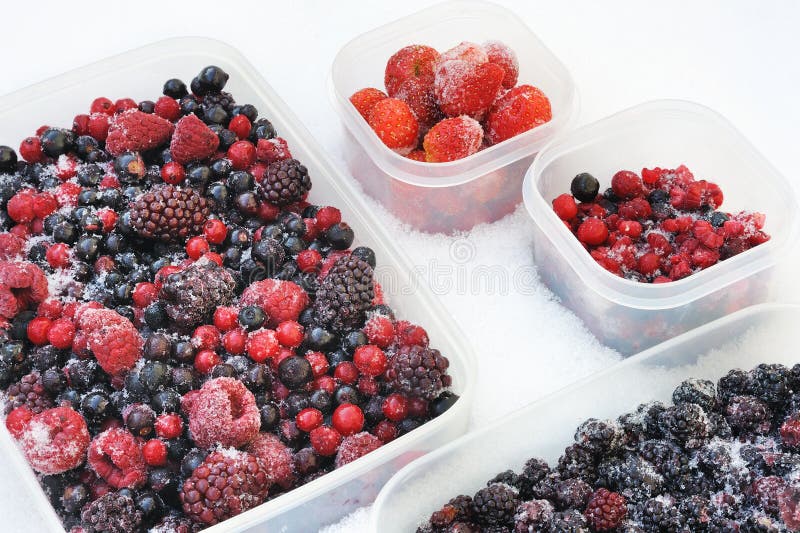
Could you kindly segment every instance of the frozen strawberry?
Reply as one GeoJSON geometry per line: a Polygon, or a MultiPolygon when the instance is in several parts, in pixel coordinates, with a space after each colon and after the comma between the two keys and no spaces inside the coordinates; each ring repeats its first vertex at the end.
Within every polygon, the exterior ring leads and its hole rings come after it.
{"type": "Polygon", "coordinates": [[[409,107],[419,123],[420,127],[423,131],[428,129],[438,122],[443,116],[436,102],[434,91],[433,78],[426,79],[420,78],[410,78],[401,84],[396,93],[395,97],[405,102],[409,107]]]}
{"type": "Polygon", "coordinates": [[[174,160],[182,164],[207,158],[215,153],[219,145],[219,137],[204,123],[192,113],[180,119],[176,124],[170,147],[170,151],[174,160]]]}
{"type": "Polygon", "coordinates": [[[440,108],[445,115],[452,117],[462,115],[467,115],[477,120],[481,120],[485,116],[502,86],[502,82],[505,75],[503,68],[495,64],[487,63],[476,65],[460,59],[455,59],[442,62],[435,72],[434,92],[440,108]]]}
{"type": "Polygon", "coordinates": [[[89,444],[90,437],[85,421],[81,415],[69,407],[60,407],[46,410],[39,414],[33,416],[23,429],[18,439],[21,447],[29,463],[36,471],[46,475],[52,475],[62,473],[77,467],[84,462],[89,444]]]}
{"type": "Polygon", "coordinates": [[[139,488],[147,481],[147,471],[142,451],[133,434],[123,428],[112,428],[101,433],[92,440],[88,452],[88,462],[94,472],[102,478],[112,487],[117,489],[126,488],[139,488]]]}
{"type": "Polygon", "coordinates": [[[507,92],[497,99],[492,106],[486,120],[486,126],[487,136],[494,145],[548,122],[552,117],[551,106],[548,98],[538,88],[528,85],[520,85],[507,92]]]}
{"type": "Polygon", "coordinates": [[[139,333],[129,319],[110,309],[90,309],[81,310],[80,315],[76,319],[77,325],[87,342],[87,346],[91,351],[102,369],[114,377],[132,368],[142,354],[143,340],[139,333]]]}
{"type": "Polygon", "coordinates": [[[270,139],[259,139],[256,148],[256,159],[267,164],[277,161],[291,159],[292,155],[285,139],[278,137],[270,139]]]}
{"type": "Polygon", "coordinates": [[[406,158],[416,161],[422,162],[426,162],[427,160],[425,151],[417,149],[412,151],[406,155],[406,158]]]}
{"type": "Polygon", "coordinates": [[[451,60],[462,60],[472,64],[477,65],[489,62],[489,56],[485,48],[475,43],[465,41],[441,54],[436,66],[440,66],[443,62],[451,60]]]}
{"type": "Polygon", "coordinates": [[[374,88],[364,88],[356,92],[350,97],[350,101],[359,113],[365,120],[369,120],[369,115],[375,104],[389,97],[386,94],[378,89],[374,88]]]}
{"type": "Polygon", "coordinates": [[[518,79],[519,69],[518,59],[514,51],[507,45],[499,41],[494,40],[483,43],[483,49],[486,53],[489,62],[496,64],[503,68],[505,72],[502,86],[508,89],[513,88],[516,84],[518,79]]]}
{"type": "Polygon", "coordinates": [[[281,486],[285,489],[290,489],[296,478],[291,450],[281,441],[279,437],[270,433],[259,433],[248,446],[246,451],[260,459],[266,471],[271,482],[281,486]]]}
{"type": "Polygon", "coordinates": [[[255,282],[245,289],[241,296],[240,301],[240,306],[256,305],[262,308],[268,316],[267,326],[274,327],[284,321],[291,320],[296,321],[301,313],[309,304],[308,294],[298,285],[290,281],[269,279],[255,282]]]}
{"type": "Polygon", "coordinates": [[[417,144],[419,131],[419,124],[409,106],[401,100],[393,98],[387,98],[375,104],[369,117],[369,125],[376,133],[382,142],[389,148],[402,155],[407,154],[415,148],[417,144]]]}
{"type": "Polygon", "coordinates": [[[223,446],[241,447],[252,441],[258,434],[261,423],[258,407],[254,396],[241,381],[233,378],[221,377],[207,381],[185,406],[189,417],[189,427],[193,439],[198,446],[206,448],[219,444],[223,446]]]}
{"type": "Polygon", "coordinates": [[[460,159],[476,153],[481,147],[483,139],[483,129],[478,121],[466,116],[444,119],[431,128],[424,138],[423,144],[427,162],[446,162],[460,159]]]}
{"type": "Polygon", "coordinates": [[[138,110],[131,110],[114,116],[109,126],[106,141],[106,148],[112,155],[116,156],[128,151],[143,151],[153,149],[164,144],[169,140],[174,128],[173,124],[157,115],[144,113],[138,110]]]}
{"type": "Polygon", "coordinates": [[[429,46],[421,45],[410,45],[401,49],[389,58],[385,69],[384,84],[389,96],[394,97],[401,84],[411,78],[433,79],[434,64],[439,58],[439,52],[429,46]]]}

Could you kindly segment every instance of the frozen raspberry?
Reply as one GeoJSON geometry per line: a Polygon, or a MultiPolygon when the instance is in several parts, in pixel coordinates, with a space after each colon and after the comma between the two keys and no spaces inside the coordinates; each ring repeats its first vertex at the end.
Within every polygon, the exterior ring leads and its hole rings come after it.
{"type": "Polygon", "coordinates": [[[618,527],[627,514],[626,501],[624,497],[618,493],[612,492],[604,488],[600,488],[594,492],[588,504],[584,514],[595,531],[605,531],[612,530],[618,527]]]}
{"type": "Polygon", "coordinates": [[[270,433],[259,433],[247,447],[247,452],[260,459],[266,472],[269,482],[279,485],[284,489],[290,489],[296,480],[293,457],[290,449],[277,436],[270,433]]]}
{"type": "Polygon", "coordinates": [[[6,211],[8,215],[13,221],[22,224],[30,223],[35,217],[34,208],[34,199],[36,195],[34,190],[28,189],[24,189],[13,195],[8,201],[6,205],[6,211]]]}
{"type": "Polygon", "coordinates": [[[116,115],[112,120],[109,126],[106,141],[106,148],[110,154],[116,156],[129,151],[144,151],[156,148],[167,142],[172,134],[174,127],[172,123],[154,114],[149,114],[136,110],[132,110],[116,115]]]}
{"type": "Polygon", "coordinates": [[[296,321],[303,310],[308,306],[309,300],[307,293],[298,285],[292,282],[272,279],[267,279],[255,282],[245,289],[240,299],[240,306],[258,305],[268,316],[267,326],[276,328],[281,322],[289,320],[296,321]]]}
{"type": "Polygon", "coordinates": [[[361,432],[344,438],[341,443],[337,452],[335,462],[337,468],[341,467],[377,449],[383,445],[379,438],[367,432],[361,432]]]}
{"type": "Polygon", "coordinates": [[[113,376],[118,375],[132,368],[142,354],[143,340],[139,333],[129,319],[110,309],[94,309],[90,308],[82,310],[80,318],[76,317],[78,327],[88,346],[101,367],[105,372],[113,376]]]}
{"type": "Polygon", "coordinates": [[[390,57],[386,66],[384,78],[384,84],[390,97],[394,97],[402,84],[409,79],[419,78],[425,81],[432,81],[434,74],[434,65],[440,55],[435,49],[424,45],[410,45],[401,49],[390,57]]]}
{"type": "Polygon", "coordinates": [[[270,139],[259,139],[256,146],[256,159],[266,164],[293,158],[287,143],[283,138],[278,137],[270,139]]]}
{"type": "Polygon", "coordinates": [[[395,334],[397,338],[397,343],[402,346],[421,346],[425,347],[429,345],[429,338],[425,329],[408,321],[400,320],[395,325],[395,334]]]}
{"type": "Polygon", "coordinates": [[[603,220],[596,218],[588,218],[578,227],[577,236],[580,241],[586,244],[596,246],[604,243],[608,237],[608,228],[603,220]]]}
{"type": "Polygon", "coordinates": [[[170,147],[170,151],[174,160],[182,164],[207,158],[214,154],[219,145],[219,137],[193,113],[180,119],[176,124],[170,147]]]}
{"type": "Polygon", "coordinates": [[[466,116],[461,116],[443,120],[432,127],[424,137],[423,145],[426,155],[426,162],[447,162],[460,159],[476,153],[481,147],[483,140],[483,129],[478,121],[466,116]]]}
{"type": "Polygon", "coordinates": [[[210,526],[246,511],[260,504],[266,498],[269,488],[269,479],[261,461],[251,454],[234,450],[219,450],[208,455],[183,484],[179,494],[184,513],[197,523],[210,526]]]}
{"type": "Polygon", "coordinates": [[[89,446],[88,457],[88,462],[92,469],[110,485],[115,488],[140,488],[147,479],[147,472],[142,452],[133,434],[122,428],[112,428],[101,433],[94,438],[89,446]]]}
{"type": "Polygon", "coordinates": [[[475,65],[466,61],[457,59],[442,62],[438,67],[435,73],[434,91],[441,110],[445,115],[452,117],[463,115],[467,115],[477,120],[481,120],[489,110],[501,88],[505,72],[503,68],[493,63],[486,63],[475,65]]]}
{"type": "Polygon", "coordinates": [[[538,88],[528,85],[521,85],[510,90],[501,96],[493,103],[486,120],[487,137],[492,144],[496,144],[548,122],[553,117],[550,102],[546,95],[538,88]]]}
{"type": "Polygon", "coordinates": [[[12,259],[18,256],[22,253],[24,247],[25,241],[12,233],[0,233],[0,260],[7,260],[12,259]]]}
{"type": "Polygon", "coordinates": [[[617,196],[624,199],[631,199],[642,194],[643,192],[643,185],[641,177],[635,173],[630,171],[619,171],[612,177],[612,189],[617,196]]]}
{"type": "Polygon", "coordinates": [[[218,444],[225,446],[240,447],[251,441],[258,433],[261,423],[260,414],[253,395],[242,382],[233,378],[222,377],[208,380],[199,391],[193,395],[188,405],[189,427],[194,440],[200,447],[208,447],[218,444]]]}
{"type": "Polygon", "coordinates": [[[500,66],[504,69],[505,73],[503,80],[503,87],[509,89],[515,86],[517,82],[519,71],[519,66],[518,59],[514,51],[507,45],[499,41],[488,41],[483,43],[483,48],[487,55],[488,62],[496,64],[500,66]]]}
{"type": "Polygon", "coordinates": [[[419,131],[419,123],[408,105],[404,101],[393,98],[388,98],[375,103],[368,119],[369,125],[387,147],[401,155],[405,155],[412,151],[417,144],[419,131]]]}
{"type": "Polygon", "coordinates": [[[374,88],[365,88],[356,92],[350,97],[350,101],[362,117],[367,121],[375,104],[380,101],[389,97],[384,92],[374,88]]]}
{"type": "Polygon", "coordinates": [[[90,437],[85,421],[81,415],[69,407],[59,407],[46,410],[33,416],[25,426],[18,439],[20,445],[29,463],[36,471],[46,475],[50,475],[62,473],[77,467],[84,461],[89,443],[90,437]]]}

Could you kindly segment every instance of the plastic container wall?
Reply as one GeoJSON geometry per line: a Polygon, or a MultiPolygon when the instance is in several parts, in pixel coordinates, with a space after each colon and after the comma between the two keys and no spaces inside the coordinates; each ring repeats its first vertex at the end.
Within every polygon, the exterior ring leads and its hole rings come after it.
{"type": "Polygon", "coordinates": [[[344,46],[334,60],[331,73],[331,99],[347,130],[344,142],[349,169],[365,190],[401,220],[420,230],[431,232],[450,232],[469,229],[477,223],[494,221],[513,211],[521,200],[520,185],[534,154],[554,135],[565,128],[577,112],[576,90],[568,71],[524,23],[510,11],[490,3],[473,1],[455,1],[443,3],[391,23],[357,37],[344,46]],[[501,40],[515,50],[519,59],[519,83],[535,85],[544,91],[551,101],[553,117],[550,122],[464,159],[447,163],[422,163],[402,157],[384,146],[366,122],[349,102],[348,97],[363,87],[383,88],[383,77],[387,60],[402,47],[412,44],[426,44],[442,52],[464,41],[482,43],[488,40],[501,40]]]}
{"type": "Polygon", "coordinates": [[[546,146],[538,155],[527,175],[522,189],[526,206],[535,222],[533,257],[543,279],[568,307],[584,320],[588,327],[602,342],[628,355],[749,305],[769,301],[773,268],[781,259],[797,234],[797,197],[793,188],[726,119],[708,108],[687,101],[663,100],[639,105],[565,135],[546,146]],[[773,237],[768,242],[679,281],[665,284],[645,284],[617,277],[599,266],[553,212],[551,202],[556,196],[569,191],[572,178],[580,172],[589,172],[599,180],[603,189],[609,186],[613,173],[623,169],[639,172],[645,167],[673,168],[685,163],[697,178],[717,182],[726,195],[721,210],[731,212],[750,210],[767,214],[765,230],[773,237]]]}
{"type": "Polygon", "coordinates": [[[413,463],[397,474],[382,490],[372,510],[372,530],[387,533],[412,531],[451,498],[459,494],[472,495],[496,474],[510,468],[518,472],[530,457],[541,457],[553,465],[573,439],[576,427],[587,418],[613,418],[635,409],[638,404],[652,400],[670,401],[672,391],[682,380],[692,377],[716,380],[733,368],[749,369],[763,362],[793,365],[799,361],[793,335],[800,320],[800,306],[766,304],[748,308],[657,346],[607,370],[536,402],[413,463]]]}
{"type": "MultiPolygon", "coordinates": [[[[412,277],[413,270],[407,257],[392,245],[392,240],[364,204],[360,195],[338,169],[332,166],[308,132],[264,80],[238,51],[219,41],[196,38],[184,38],[163,41],[90,65],[0,98],[0,144],[16,145],[43,124],[70,126],[75,115],[86,111],[94,98],[103,95],[112,98],[131,97],[138,100],[157,97],[165,80],[178,77],[188,80],[207,64],[217,64],[231,75],[227,88],[241,102],[254,104],[261,115],[272,121],[280,135],[286,139],[294,156],[308,167],[314,184],[309,201],[320,204],[337,206],[354,229],[359,243],[373,247],[378,259],[377,277],[398,315],[423,325],[429,333],[432,344],[450,359],[455,392],[462,398],[442,416],[355,462],[205,531],[315,531],[321,526],[336,520],[358,507],[371,503],[380,488],[394,472],[413,459],[452,440],[466,431],[475,377],[474,355],[464,336],[421,281],[412,277]]],[[[48,526],[48,530],[60,530],[61,525],[25,460],[3,425],[0,431],[0,449],[6,461],[13,461],[18,468],[20,488],[30,500],[37,501],[42,515],[31,518],[48,526]]]]}

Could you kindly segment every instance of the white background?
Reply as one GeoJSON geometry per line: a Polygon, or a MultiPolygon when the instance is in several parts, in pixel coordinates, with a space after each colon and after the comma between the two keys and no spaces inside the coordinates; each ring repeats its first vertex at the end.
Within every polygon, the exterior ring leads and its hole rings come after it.
{"type": "MultiPolygon", "coordinates": [[[[724,114],[790,179],[798,180],[797,152],[800,147],[800,60],[800,3],[789,1],[675,1],[658,4],[633,0],[593,1],[562,0],[557,2],[500,2],[515,10],[570,70],[579,89],[581,104],[579,123],[586,123],[639,102],[659,97],[688,98],[710,106],[724,114]]],[[[352,37],[430,4],[419,0],[386,3],[340,0],[333,2],[151,2],[11,2],[3,6],[0,46],[2,53],[2,94],[104,57],[165,37],[194,34],[222,39],[240,49],[260,71],[335,159],[340,159],[340,128],[325,91],[328,69],[337,50],[352,37]]],[[[12,475],[0,461],[0,531],[42,531],[18,496],[12,475]]],[[[457,316],[466,331],[483,331],[477,314],[457,316]]],[[[560,385],[592,369],[579,363],[562,372],[560,385]]],[[[570,357],[569,336],[544,347],[570,357]]],[[[490,402],[491,382],[479,388],[478,403],[490,402]]],[[[613,355],[587,359],[599,367],[614,361],[613,355]]],[[[17,145],[19,139],[0,139],[0,144],[17,145]]],[[[526,402],[546,390],[532,391],[526,402]]],[[[475,339],[479,347],[489,340],[475,339]]],[[[84,112],[80,102],[74,112],[84,112]]]]}

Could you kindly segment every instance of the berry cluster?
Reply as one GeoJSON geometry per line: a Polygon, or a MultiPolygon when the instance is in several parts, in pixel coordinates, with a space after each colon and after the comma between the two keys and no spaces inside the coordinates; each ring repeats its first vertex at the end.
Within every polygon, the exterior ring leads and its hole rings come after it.
{"type": "Polygon", "coordinates": [[[635,411],[611,420],[588,419],[576,429],[574,443],[567,447],[554,468],[539,458],[528,459],[520,473],[508,470],[497,475],[473,496],[460,495],[446,503],[417,533],[460,533],[486,531],[512,533],[600,532],[611,531],[630,533],[695,532],[779,532],[800,530],[800,363],[791,369],[779,364],[762,364],[749,371],[731,370],[715,384],[705,379],[687,379],[674,390],[670,407],[658,401],[640,405],[635,411]]]}
{"type": "Polygon", "coordinates": [[[441,54],[428,45],[409,45],[396,52],[387,62],[384,81],[386,92],[373,88],[360,89],[350,97],[350,101],[387,147],[411,159],[426,162],[448,162],[467,157],[486,147],[497,144],[547,122],[551,119],[551,103],[541,90],[531,85],[517,85],[519,70],[517,56],[511,48],[498,41],[489,41],[481,45],[465,42],[441,54]]]}
{"type": "Polygon", "coordinates": [[[448,360],[430,346],[425,329],[395,317],[374,278],[375,254],[369,247],[352,247],[355,235],[336,207],[311,205],[306,199],[312,184],[307,167],[293,157],[286,142],[252,104],[239,105],[224,89],[229,76],[217,66],[208,66],[187,86],[178,79],[168,80],[156,102],[99,98],[67,129],[45,126],[21,143],[19,152],[0,146],[0,387],[4,392],[6,423],[68,529],[80,533],[106,531],[195,531],[224,520],[357,459],[445,412],[458,398],[449,392],[448,360]]]}
{"type": "Polygon", "coordinates": [[[717,184],[696,178],[685,165],[674,169],[643,169],[641,175],[625,170],[617,172],[612,178],[611,186],[601,194],[598,179],[587,173],[578,174],[571,183],[571,194],[564,193],[552,201],[554,211],[584,246],[599,265],[610,272],[624,278],[644,283],[666,283],[684,278],[752,248],[769,240],[769,235],[764,232],[765,215],[754,212],[727,213],[719,210],[723,202],[723,192],[717,184]]]}

